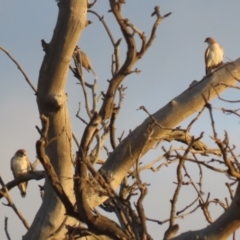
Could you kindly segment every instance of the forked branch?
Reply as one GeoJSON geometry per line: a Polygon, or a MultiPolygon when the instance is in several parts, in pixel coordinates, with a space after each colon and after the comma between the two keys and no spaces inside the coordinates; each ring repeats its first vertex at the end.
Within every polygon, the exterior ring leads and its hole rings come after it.
{"type": "Polygon", "coordinates": [[[37,90],[36,89],[31,82],[31,81],[25,72],[20,65],[11,55],[6,49],[0,46],[0,50],[1,50],[7,55],[8,55],[9,58],[16,64],[18,69],[20,70],[23,75],[25,79],[29,85],[33,90],[35,93],[36,94],[37,94],[37,90]]]}
{"type": "Polygon", "coordinates": [[[38,141],[36,143],[36,150],[38,158],[42,164],[54,190],[64,205],[66,210],[66,214],[67,214],[76,218],[77,218],[77,214],[74,210],[74,206],[73,205],[70,201],[63,188],[53,167],[45,151],[46,141],[49,128],[49,121],[47,117],[43,115],[42,114],[41,119],[43,123],[42,135],[38,141]]]}

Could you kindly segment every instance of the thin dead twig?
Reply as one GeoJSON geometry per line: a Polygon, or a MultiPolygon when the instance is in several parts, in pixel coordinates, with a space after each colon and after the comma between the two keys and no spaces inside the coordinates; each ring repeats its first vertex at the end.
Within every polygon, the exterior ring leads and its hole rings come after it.
{"type": "Polygon", "coordinates": [[[171,209],[170,216],[169,227],[165,233],[165,237],[166,239],[170,237],[170,236],[173,237],[177,232],[179,227],[176,223],[175,225],[174,222],[176,214],[176,205],[178,198],[179,193],[183,183],[182,168],[184,168],[185,161],[190,149],[191,149],[193,143],[198,140],[202,138],[202,135],[199,135],[201,136],[195,139],[192,136],[192,140],[182,156],[180,155],[176,152],[176,155],[178,155],[179,161],[179,163],[177,169],[177,174],[178,184],[174,193],[173,198],[171,201],[171,209]]]}
{"type": "Polygon", "coordinates": [[[113,149],[114,150],[115,150],[117,146],[115,138],[115,134],[116,130],[115,125],[115,121],[119,113],[123,102],[124,96],[124,92],[126,88],[122,87],[124,86],[122,85],[118,88],[119,94],[119,102],[117,107],[114,107],[110,121],[109,127],[110,131],[110,139],[111,145],[113,149]]]}
{"type": "Polygon", "coordinates": [[[7,240],[11,240],[8,230],[8,217],[5,217],[4,224],[4,229],[7,239],[7,240]]]}
{"type": "Polygon", "coordinates": [[[12,200],[9,193],[7,188],[6,188],[2,178],[0,175],[0,183],[2,186],[4,190],[4,192],[0,190],[0,194],[4,196],[8,203],[8,204],[1,203],[6,206],[11,207],[18,217],[20,219],[27,230],[31,227],[30,226],[27,221],[22,214],[17,208],[13,201],[12,200]]]}
{"type": "Polygon", "coordinates": [[[185,172],[185,176],[189,178],[190,182],[190,183],[193,187],[197,193],[199,198],[199,203],[203,211],[207,221],[210,223],[212,223],[213,222],[209,211],[208,208],[209,203],[208,200],[210,196],[210,194],[208,197],[206,201],[205,202],[202,196],[202,195],[201,187],[199,191],[198,189],[191,178],[191,176],[189,175],[187,170],[185,166],[183,166],[183,168],[185,172]]]}
{"type": "MultiPolygon", "coordinates": [[[[112,58],[112,63],[114,63],[115,68],[114,70],[112,66],[112,74],[113,76],[119,71],[120,67],[120,51],[119,47],[121,40],[120,38],[117,42],[116,42],[105,20],[104,21],[104,16],[101,16],[96,12],[92,10],[89,10],[87,11],[97,16],[100,21],[101,21],[103,25],[106,30],[107,33],[114,48],[114,61],[112,58]]],[[[113,67],[113,64],[112,65],[113,67]]]]}
{"type": "MultiPolygon", "coordinates": [[[[199,204],[198,206],[197,206],[192,210],[184,214],[179,215],[174,217],[176,219],[184,219],[184,217],[189,215],[195,212],[200,206],[199,204]]],[[[161,225],[170,221],[170,218],[165,220],[161,221],[155,219],[147,218],[148,221],[150,221],[158,223],[160,225],[161,225]]]]}
{"type": "MultiPolygon", "coordinates": [[[[77,60],[74,54],[73,53],[73,57],[76,69],[79,77],[78,79],[80,80],[84,96],[85,100],[85,105],[86,111],[88,115],[89,118],[93,117],[92,116],[92,111],[90,109],[89,104],[88,95],[85,83],[85,81],[82,71],[82,66],[81,64],[79,65],[77,60]]],[[[80,58],[81,60],[81,57],[80,58]]]]}
{"type": "Polygon", "coordinates": [[[37,94],[37,90],[36,89],[31,82],[31,81],[20,65],[11,55],[6,49],[0,46],[0,50],[2,50],[17,66],[17,67],[23,75],[25,79],[29,85],[35,93],[36,94],[37,94]]]}

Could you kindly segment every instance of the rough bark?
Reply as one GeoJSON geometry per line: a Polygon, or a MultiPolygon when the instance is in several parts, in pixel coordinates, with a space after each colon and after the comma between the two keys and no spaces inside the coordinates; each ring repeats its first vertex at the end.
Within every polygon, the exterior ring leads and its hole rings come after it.
{"type": "MultiPolygon", "coordinates": [[[[46,53],[44,57],[39,76],[37,94],[37,101],[40,115],[43,114],[49,118],[50,125],[48,135],[48,140],[51,143],[47,146],[46,151],[65,191],[73,203],[74,196],[72,176],[73,176],[71,140],[72,133],[69,115],[67,105],[67,96],[65,93],[65,87],[70,61],[75,47],[86,22],[87,4],[87,0],[62,0],[58,2],[59,10],[56,26],[50,43],[43,46],[46,53]]],[[[45,192],[43,201],[41,206],[37,213],[29,231],[23,238],[25,240],[45,240],[58,229],[64,219],[65,209],[53,190],[47,178],[44,187],[45,192]]],[[[63,238],[63,234],[56,237],[59,239],[63,238]]]]}

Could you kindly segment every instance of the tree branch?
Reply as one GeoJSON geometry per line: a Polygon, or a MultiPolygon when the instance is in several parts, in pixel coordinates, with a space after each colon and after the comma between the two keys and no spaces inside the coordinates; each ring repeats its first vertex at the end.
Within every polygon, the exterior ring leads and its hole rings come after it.
{"type": "Polygon", "coordinates": [[[37,94],[37,90],[36,89],[31,82],[31,81],[24,71],[20,65],[11,55],[7,50],[0,46],[0,50],[2,50],[5,54],[9,56],[9,57],[17,66],[17,67],[21,72],[25,78],[25,79],[29,85],[33,90],[35,93],[36,94],[37,94]]]}
{"type": "Polygon", "coordinates": [[[4,224],[4,229],[7,239],[7,240],[11,240],[10,236],[8,232],[8,217],[5,217],[4,224]]]}
{"type": "Polygon", "coordinates": [[[74,206],[73,205],[66,194],[62,186],[54,169],[48,157],[45,152],[46,143],[46,139],[48,134],[49,126],[49,120],[43,115],[42,114],[41,119],[44,124],[43,125],[42,133],[44,133],[36,143],[36,149],[37,155],[45,170],[46,174],[48,177],[53,188],[57,195],[61,200],[64,205],[66,210],[66,214],[67,214],[73,217],[77,218],[77,214],[74,210],[74,206]]]}
{"type": "Polygon", "coordinates": [[[170,239],[173,240],[193,240],[197,239],[202,240],[206,239],[211,240],[228,239],[229,236],[240,227],[240,185],[239,183],[233,200],[229,208],[216,220],[210,225],[205,228],[200,230],[187,232],[183,233],[180,235],[170,239]]]}
{"type": "MultiPolygon", "coordinates": [[[[173,131],[168,134],[164,137],[164,140],[170,142],[174,140],[177,141],[181,142],[187,145],[188,145],[192,142],[191,141],[192,136],[187,132],[179,129],[174,129],[173,131]]],[[[217,155],[217,156],[221,156],[222,155],[220,149],[210,149],[203,141],[199,140],[197,140],[192,144],[192,148],[197,151],[201,151],[202,156],[203,155],[207,155],[207,153],[211,153],[217,155]]]]}
{"type": "Polygon", "coordinates": [[[4,189],[4,192],[0,191],[0,194],[4,196],[8,203],[9,204],[2,204],[9,207],[11,207],[18,217],[20,219],[27,230],[31,227],[30,226],[27,221],[22,214],[18,209],[11,198],[7,189],[5,186],[5,185],[1,177],[0,175],[0,183],[4,189]]]}
{"type": "MultiPolygon", "coordinates": [[[[34,172],[29,172],[11,181],[6,184],[5,183],[5,187],[8,191],[17,186],[21,183],[24,182],[31,180],[40,180],[45,178],[45,171],[32,171],[34,172]]],[[[0,191],[0,200],[3,196],[4,197],[1,193],[1,192],[5,192],[4,188],[1,188],[0,191]]]]}
{"type": "MultiPolygon", "coordinates": [[[[146,144],[143,154],[144,154],[154,146],[158,142],[166,137],[166,135],[170,133],[172,128],[197,111],[203,108],[205,102],[202,95],[208,96],[209,101],[217,96],[216,92],[220,93],[227,89],[226,87],[218,83],[226,83],[229,85],[233,85],[238,81],[235,79],[240,79],[240,59],[237,59],[235,62],[226,64],[224,68],[219,69],[212,74],[204,78],[191,88],[187,89],[181,94],[169,102],[169,103],[152,115],[157,122],[153,127],[153,136],[146,144]]],[[[138,155],[141,150],[141,144],[146,141],[146,131],[148,125],[152,123],[152,117],[148,117],[145,121],[127,136],[110,156],[100,170],[101,174],[108,178],[113,188],[115,188],[119,185],[129,169],[134,165],[138,155]]],[[[104,201],[103,198],[100,202],[104,201]]]]}
{"type": "MultiPolygon", "coordinates": [[[[56,139],[50,144],[46,146],[46,154],[49,158],[63,188],[72,203],[75,200],[72,177],[73,173],[72,160],[72,142],[71,140],[72,132],[69,113],[67,103],[67,96],[65,88],[71,59],[76,45],[82,32],[86,25],[87,5],[87,1],[69,0],[62,0],[57,3],[59,10],[57,20],[50,43],[45,43],[44,49],[45,53],[39,73],[37,102],[40,116],[43,114],[49,118],[50,127],[48,133],[47,139],[56,139]]],[[[65,209],[61,201],[57,196],[48,178],[46,178],[44,188],[44,197],[41,205],[35,217],[29,230],[23,238],[23,240],[35,239],[44,240],[48,238],[50,234],[56,231],[64,219],[65,209]]],[[[58,234],[59,239],[64,238],[66,228],[58,234]]],[[[69,223],[76,223],[76,219],[70,218],[69,223]]]]}

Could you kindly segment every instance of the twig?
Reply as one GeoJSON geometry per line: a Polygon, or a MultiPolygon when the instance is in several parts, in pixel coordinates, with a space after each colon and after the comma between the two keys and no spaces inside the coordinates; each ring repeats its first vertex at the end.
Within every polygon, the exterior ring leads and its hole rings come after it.
{"type": "MultiPolygon", "coordinates": [[[[174,193],[173,199],[171,201],[171,209],[169,226],[168,230],[165,233],[165,238],[169,236],[170,234],[171,236],[175,235],[178,229],[178,225],[174,225],[174,223],[176,212],[176,205],[178,198],[179,193],[183,183],[182,168],[184,168],[186,157],[188,153],[191,148],[193,143],[197,140],[198,140],[203,136],[199,135],[201,136],[195,140],[193,137],[192,140],[188,147],[182,156],[179,155],[179,164],[177,168],[177,174],[178,184],[174,193]]],[[[177,155],[179,154],[177,153],[176,153],[177,155]]]]}
{"type": "Polygon", "coordinates": [[[89,0],[88,2],[88,8],[92,8],[95,4],[97,1],[98,0],[93,0],[93,2],[91,4],[89,0]]]}
{"type": "Polygon", "coordinates": [[[79,101],[79,106],[78,110],[76,114],[76,117],[80,119],[84,124],[88,125],[87,121],[85,120],[81,117],[80,116],[81,103],[79,101]]]}
{"type": "Polygon", "coordinates": [[[8,240],[11,240],[10,236],[8,232],[8,217],[5,216],[4,224],[4,228],[6,236],[8,240]]]}
{"type": "Polygon", "coordinates": [[[120,56],[119,45],[121,41],[121,39],[119,39],[116,43],[113,36],[107,24],[104,19],[104,16],[100,16],[97,12],[90,10],[87,11],[97,16],[104,26],[104,27],[106,30],[111,42],[114,47],[114,54],[115,58],[114,61],[115,65],[115,69],[112,69],[112,74],[113,76],[119,71],[120,67],[120,56]]]}
{"type": "Polygon", "coordinates": [[[229,183],[225,183],[226,187],[227,186],[231,199],[232,201],[234,197],[233,190],[231,189],[231,185],[229,183]]]}
{"type": "Polygon", "coordinates": [[[192,206],[195,204],[193,203],[195,203],[199,200],[199,196],[197,196],[197,198],[191,203],[185,207],[181,210],[177,212],[176,211],[176,215],[178,215],[182,213],[192,206]]]}
{"type": "MultiPolygon", "coordinates": [[[[189,215],[196,211],[200,206],[199,204],[198,206],[197,206],[192,210],[184,214],[179,215],[174,217],[174,219],[184,219],[184,217],[189,215]]],[[[157,220],[149,218],[146,219],[149,221],[150,221],[158,223],[160,225],[161,225],[170,221],[170,218],[162,221],[157,220]]]]}
{"type": "MultiPolygon", "coordinates": [[[[225,102],[232,103],[239,103],[240,101],[240,100],[228,100],[224,99],[221,97],[220,96],[216,90],[217,89],[213,88],[217,94],[218,98],[219,99],[225,102]]],[[[238,86],[232,86],[227,84],[221,83],[218,84],[221,85],[225,86],[229,88],[240,89],[240,87],[238,86]]]]}
{"type": "Polygon", "coordinates": [[[186,131],[188,133],[190,130],[192,126],[199,118],[202,114],[205,108],[205,105],[198,113],[197,115],[189,124],[186,131]]]}
{"type": "Polygon", "coordinates": [[[157,18],[152,28],[151,34],[147,43],[146,42],[145,51],[143,51],[143,48],[139,53],[139,55],[142,56],[152,44],[156,36],[156,32],[157,28],[161,22],[162,20],[171,15],[171,12],[168,13],[162,16],[160,14],[160,8],[161,7],[157,6],[154,8],[154,12],[150,15],[152,16],[156,15],[157,17],[157,18]]]}
{"type": "Polygon", "coordinates": [[[110,121],[109,130],[110,128],[110,139],[111,145],[113,149],[114,150],[115,150],[117,146],[115,138],[115,134],[116,130],[115,126],[115,122],[117,114],[117,110],[114,109],[112,113],[112,115],[110,121]]]}
{"type": "Polygon", "coordinates": [[[115,125],[115,121],[117,117],[117,116],[119,113],[123,102],[124,96],[124,92],[126,88],[122,87],[124,86],[122,85],[118,88],[119,94],[119,101],[118,106],[113,108],[112,116],[111,116],[109,128],[110,130],[110,141],[113,149],[115,150],[117,146],[115,138],[115,134],[116,130],[115,125]]]}
{"type": "MultiPolygon", "coordinates": [[[[174,140],[189,145],[191,142],[192,136],[187,132],[183,130],[179,129],[174,129],[174,130],[165,136],[163,140],[167,141],[169,142],[174,140]]],[[[207,153],[211,153],[216,155],[221,156],[221,151],[218,149],[211,149],[203,142],[199,139],[200,140],[196,141],[192,144],[192,148],[195,150],[199,151],[202,155],[206,155],[207,153]]]]}
{"type": "Polygon", "coordinates": [[[85,100],[85,105],[86,111],[90,119],[92,117],[92,113],[89,106],[88,94],[86,89],[84,75],[83,77],[82,71],[81,64],[79,65],[77,60],[75,56],[73,55],[74,62],[79,76],[79,80],[80,80],[84,96],[85,100]]]}
{"type": "Polygon", "coordinates": [[[30,86],[32,88],[36,95],[37,95],[37,91],[31,82],[31,81],[24,71],[20,65],[11,55],[7,50],[0,46],[0,48],[5,54],[9,56],[9,57],[17,66],[17,67],[21,72],[25,78],[25,79],[30,86]]]}
{"type": "Polygon", "coordinates": [[[208,205],[209,201],[208,200],[210,196],[209,194],[206,201],[205,202],[202,196],[202,192],[198,190],[196,186],[188,173],[186,167],[184,166],[183,168],[185,172],[186,177],[188,177],[190,181],[190,183],[193,187],[197,193],[199,198],[200,198],[199,203],[202,209],[207,221],[210,223],[212,223],[213,222],[209,211],[208,209],[208,205]]]}
{"type": "Polygon", "coordinates": [[[24,226],[25,226],[27,230],[31,227],[30,226],[27,221],[22,214],[17,208],[12,200],[6,187],[5,186],[5,185],[0,175],[0,183],[4,189],[4,192],[0,190],[0,194],[3,195],[8,202],[8,204],[2,204],[4,205],[12,208],[13,210],[22,222],[24,226]]]}
{"type": "Polygon", "coordinates": [[[74,133],[72,133],[72,136],[75,143],[78,148],[80,147],[78,146],[80,146],[76,137],[74,133]]]}
{"type": "Polygon", "coordinates": [[[25,182],[31,180],[40,180],[44,178],[45,178],[45,171],[32,171],[34,172],[29,172],[11,181],[6,184],[5,185],[1,190],[0,188],[0,199],[5,196],[1,194],[1,192],[5,192],[5,187],[8,191],[15,187],[19,184],[23,182],[25,182]]]}

